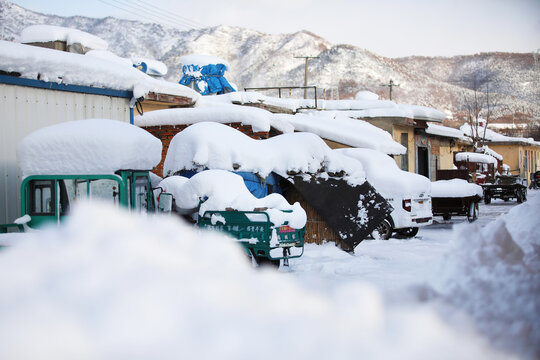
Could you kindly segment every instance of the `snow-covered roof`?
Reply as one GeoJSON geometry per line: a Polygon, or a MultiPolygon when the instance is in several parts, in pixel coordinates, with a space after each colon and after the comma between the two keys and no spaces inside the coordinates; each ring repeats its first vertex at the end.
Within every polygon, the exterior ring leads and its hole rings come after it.
{"type": "Polygon", "coordinates": [[[476,184],[467,182],[466,180],[460,179],[452,179],[450,180],[442,180],[436,181],[431,184],[432,193],[432,197],[437,198],[445,198],[443,197],[452,198],[463,197],[476,196],[483,197],[483,191],[482,187],[476,184]]]}
{"type": "Polygon", "coordinates": [[[316,174],[322,177],[330,176],[327,174],[345,172],[345,180],[352,184],[361,184],[366,180],[361,163],[346,156],[333,152],[319,136],[309,133],[293,133],[280,135],[266,140],[255,140],[237,130],[223,124],[207,122],[202,122],[188,127],[173,138],[170,144],[164,164],[164,175],[172,175],[182,170],[188,170],[219,169],[231,171],[245,171],[255,173],[265,179],[272,171],[286,177],[288,172],[316,174]]]}
{"type": "Polygon", "coordinates": [[[492,156],[497,159],[501,161],[503,161],[503,156],[493,150],[488,147],[488,145],[484,145],[478,149],[485,154],[492,156]]]}
{"type": "MultiPolygon", "coordinates": [[[[540,146],[540,142],[536,141],[532,138],[511,137],[500,134],[488,128],[486,129],[480,125],[478,128],[478,133],[480,137],[484,136],[484,129],[485,131],[485,140],[493,142],[500,142],[519,143],[531,145],[540,146]]],[[[469,123],[464,123],[459,129],[467,136],[472,137],[476,131],[473,129],[469,123]]]]}
{"type": "Polygon", "coordinates": [[[202,122],[214,122],[226,124],[235,123],[241,123],[247,125],[251,125],[255,132],[264,131],[266,132],[270,130],[270,118],[272,114],[266,110],[250,107],[234,105],[219,105],[191,108],[180,108],[151,111],[135,117],[135,124],[143,127],[165,125],[179,125],[192,124],[202,122]]]}
{"type": "Polygon", "coordinates": [[[150,170],[160,162],[162,146],[161,141],[146,131],[133,125],[118,121],[102,119],[88,119],[66,122],[42,128],[33,132],[22,139],[17,148],[17,157],[23,176],[53,174],[51,175],[82,174],[111,174],[118,170],[127,169],[150,170]]]}
{"type": "Polygon", "coordinates": [[[317,112],[311,112],[307,114],[286,115],[288,114],[273,114],[272,121],[276,119],[290,123],[296,131],[308,132],[316,134],[325,139],[341,143],[352,147],[367,148],[381,151],[387,154],[400,155],[406,153],[406,148],[392,139],[392,136],[387,132],[364,121],[355,119],[336,113],[333,114],[317,112]]]}
{"type": "Polygon", "coordinates": [[[77,43],[82,45],[86,48],[98,50],[106,50],[108,47],[108,43],[104,40],[94,35],[80,30],[58,26],[50,25],[32,25],[22,30],[20,38],[21,43],[47,42],[60,41],[66,42],[67,45],[71,45],[77,43]]]}
{"type": "MultiPolygon", "coordinates": [[[[365,97],[357,100],[327,100],[317,99],[317,111],[338,111],[343,115],[358,118],[387,117],[401,117],[422,120],[441,122],[447,117],[444,112],[431,108],[423,106],[403,104],[396,104],[395,102],[387,100],[379,100],[372,97],[365,97]]],[[[235,92],[204,100],[245,104],[251,103],[256,104],[262,104],[279,107],[296,112],[302,109],[315,109],[315,103],[313,99],[280,98],[267,96],[257,92],[235,92]]]]}
{"type": "Polygon", "coordinates": [[[4,41],[0,41],[0,71],[20,73],[22,78],[36,79],[64,84],[79,85],[127,91],[132,91],[136,99],[151,92],[187,97],[195,100],[201,97],[198,93],[188,87],[167,81],[155,79],[130,66],[108,59],[65,52],[44,48],[4,41]]]}
{"type": "Polygon", "coordinates": [[[467,141],[469,140],[461,130],[436,124],[431,123],[427,123],[426,133],[438,136],[455,138],[461,140],[467,141]]]}
{"type": "Polygon", "coordinates": [[[388,197],[396,195],[403,196],[416,196],[422,193],[430,194],[431,188],[431,184],[429,179],[421,175],[401,170],[397,165],[394,159],[382,152],[369,149],[349,148],[351,149],[336,149],[335,151],[353,158],[361,162],[365,171],[367,180],[384,196],[388,197]]]}
{"type": "Polygon", "coordinates": [[[160,184],[164,191],[173,194],[177,207],[184,209],[190,209],[197,208],[202,199],[207,199],[200,205],[199,214],[203,215],[206,211],[222,211],[230,208],[242,211],[253,211],[258,208],[268,208],[264,211],[268,214],[271,222],[278,226],[287,221],[291,227],[298,229],[305,226],[307,219],[306,214],[298,202],[291,206],[282,195],[275,193],[259,199],[252,195],[246,186],[241,176],[225,170],[207,170],[194,175],[190,179],[180,176],[173,176],[165,178],[160,184]],[[293,211],[285,214],[282,210],[293,211]]]}
{"type": "Polygon", "coordinates": [[[497,159],[491,155],[473,152],[458,152],[460,153],[456,153],[455,158],[456,161],[465,161],[478,163],[493,164],[497,167],[497,159]]]}

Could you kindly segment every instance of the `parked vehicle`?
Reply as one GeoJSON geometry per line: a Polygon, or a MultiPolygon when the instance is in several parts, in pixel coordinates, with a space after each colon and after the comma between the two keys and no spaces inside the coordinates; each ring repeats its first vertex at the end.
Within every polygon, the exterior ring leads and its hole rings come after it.
{"type": "Polygon", "coordinates": [[[531,181],[529,185],[529,189],[539,189],[540,187],[540,170],[533,173],[531,173],[531,181]]]}
{"type": "Polygon", "coordinates": [[[452,179],[450,180],[440,180],[432,183],[432,207],[434,216],[442,216],[444,220],[450,220],[452,216],[466,216],[469,222],[475,221],[478,217],[478,204],[482,198],[482,188],[476,184],[468,182],[462,179],[452,179]]]}
{"type": "Polygon", "coordinates": [[[368,180],[394,209],[378,226],[372,236],[382,239],[389,239],[394,233],[407,238],[415,236],[418,232],[419,227],[431,224],[433,220],[433,216],[431,208],[431,185],[429,179],[420,175],[401,170],[390,156],[376,150],[356,148],[352,149],[340,149],[336,150],[356,159],[362,163],[368,180]]]}
{"type": "Polygon", "coordinates": [[[521,203],[527,199],[527,184],[526,179],[520,178],[519,176],[505,175],[497,175],[493,183],[489,184],[482,184],[484,201],[488,205],[492,199],[498,198],[507,201],[514,198],[517,200],[517,203],[521,203]]]}
{"type": "MultiPolygon", "coordinates": [[[[170,195],[162,195],[157,209],[151,183],[149,170],[158,163],[161,157],[161,142],[147,132],[132,125],[113,120],[92,119],[67,122],[43,128],[31,133],[20,142],[18,149],[18,159],[24,178],[21,185],[21,216],[25,221],[16,221],[16,228],[20,230],[22,225],[32,228],[38,228],[50,223],[59,223],[67,216],[75,203],[84,199],[98,199],[136,211],[149,212],[170,210],[170,195]]],[[[3,225],[0,229],[15,228],[15,226],[3,225]]]]}

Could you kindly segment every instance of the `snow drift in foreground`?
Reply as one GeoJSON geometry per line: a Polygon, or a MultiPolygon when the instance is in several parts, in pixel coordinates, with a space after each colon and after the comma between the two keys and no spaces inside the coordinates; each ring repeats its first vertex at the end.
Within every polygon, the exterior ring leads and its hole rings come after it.
{"type": "Polygon", "coordinates": [[[471,328],[451,328],[427,306],[390,306],[384,303],[380,291],[364,283],[348,282],[328,291],[309,289],[287,274],[267,269],[253,269],[236,244],[225,236],[197,232],[172,218],[135,215],[101,205],[85,204],[74,210],[73,215],[63,227],[49,229],[37,234],[27,234],[27,240],[0,253],[0,272],[9,275],[0,277],[0,354],[3,359],[174,359],[185,358],[208,359],[288,358],[301,359],[353,359],[366,358],[389,359],[501,359],[471,328]]]}
{"type": "Polygon", "coordinates": [[[537,219],[540,206],[540,196],[530,196],[530,201],[515,207],[506,215],[489,224],[484,228],[474,224],[458,228],[449,253],[441,265],[440,276],[437,289],[447,300],[470,315],[474,320],[481,332],[488,335],[493,344],[517,354],[524,358],[536,359],[540,358],[540,294],[540,238],[537,219]]]}

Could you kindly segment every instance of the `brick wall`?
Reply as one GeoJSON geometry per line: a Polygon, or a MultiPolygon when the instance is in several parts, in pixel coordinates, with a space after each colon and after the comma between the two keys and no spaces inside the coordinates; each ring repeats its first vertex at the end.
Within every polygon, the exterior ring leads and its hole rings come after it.
{"type": "MultiPolygon", "coordinates": [[[[185,129],[188,125],[163,125],[159,126],[141,127],[161,140],[163,145],[161,162],[153,169],[154,173],[160,176],[163,176],[163,164],[172,138],[178,133],[185,129]]],[[[257,140],[264,139],[268,139],[269,135],[269,132],[254,132],[252,126],[239,123],[224,124],[238,130],[252,138],[257,140]]]]}

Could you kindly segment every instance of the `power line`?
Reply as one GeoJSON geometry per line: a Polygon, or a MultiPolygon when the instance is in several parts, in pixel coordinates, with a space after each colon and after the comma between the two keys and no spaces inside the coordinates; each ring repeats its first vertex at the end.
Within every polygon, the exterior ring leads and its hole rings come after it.
{"type": "MultiPolygon", "coordinates": [[[[159,22],[165,22],[167,26],[179,27],[191,30],[195,27],[182,21],[168,19],[156,14],[152,11],[145,11],[144,16],[155,18],[152,20],[159,22]]],[[[140,18],[144,18],[140,12],[136,12],[130,4],[125,4],[118,0],[108,0],[117,3],[117,5],[104,0],[98,0],[101,2],[108,5],[130,13],[135,15],[140,18]]]]}
{"type": "MultiPolygon", "coordinates": [[[[153,10],[167,17],[175,19],[181,19],[187,24],[192,24],[190,25],[196,28],[202,28],[206,27],[206,25],[201,23],[182,16],[177,14],[173,14],[159,7],[154,7],[149,10],[153,10]]],[[[140,0],[132,0],[133,2],[141,4],[139,6],[144,8],[147,4],[140,0]]]]}

